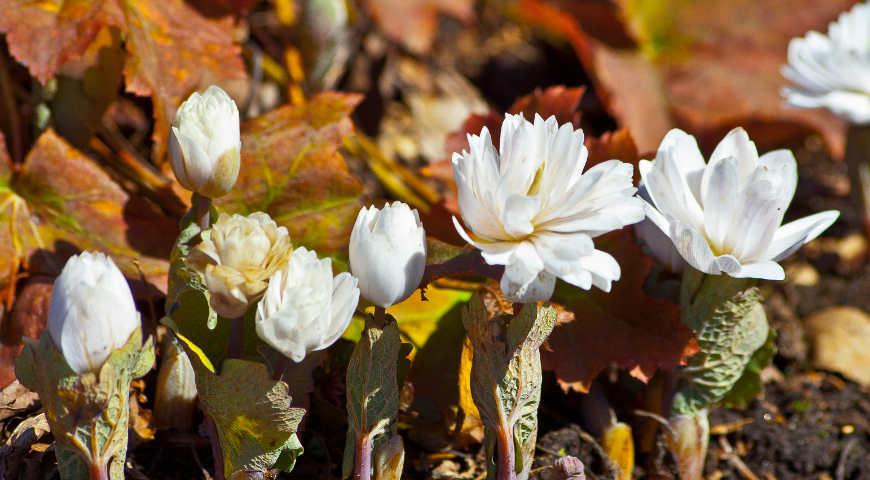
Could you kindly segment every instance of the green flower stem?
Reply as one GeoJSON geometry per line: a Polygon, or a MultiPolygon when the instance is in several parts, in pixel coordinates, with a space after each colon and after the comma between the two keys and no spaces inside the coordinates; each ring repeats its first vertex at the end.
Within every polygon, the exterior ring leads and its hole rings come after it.
{"type": "Polygon", "coordinates": [[[210,211],[212,203],[211,199],[194,192],[191,198],[195,221],[202,230],[208,229],[210,226],[210,211]]]}
{"type": "Polygon", "coordinates": [[[473,400],[479,411],[484,427],[484,439],[487,455],[487,480],[528,480],[533,460],[537,435],[537,411],[540,400],[542,378],[539,349],[555,326],[556,310],[548,306],[539,308],[534,304],[526,304],[518,314],[490,316],[480,295],[474,295],[463,311],[463,322],[473,350],[470,388],[473,400]]]}
{"type": "Polygon", "coordinates": [[[753,355],[767,340],[769,329],[762,303],[762,297],[754,279],[733,278],[726,275],[707,275],[687,267],[683,277],[681,289],[681,310],[683,323],[691,328],[698,342],[699,352],[691,357],[680,373],[681,385],[673,400],[669,422],[673,434],[668,437],[669,448],[677,461],[681,476],[685,480],[701,479],[709,432],[707,409],[724,398],[742,376],[753,355]]]}
{"type": "MultiPolygon", "coordinates": [[[[347,394],[348,430],[343,465],[343,478],[370,480],[372,475],[373,453],[385,445],[396,432],[396,428],[399,400],[399,387],[397,371],[402,346],[398,325],[392,317],[387,317],[383,308],[376,307],[374,316],[366,318],[366,326],[351,356],[347,371],[347,394]]],[[[397,471],[395,477],[400,479],[401,471],[397,471]]]]}
{"type": "Polygon", "coordinates": [[[227,353],[228,353],[228,358],[241,358],[243,354],[245,330],[244,325],[245,317],[243,314],[242,316],[235,318],[229,320],[231,331],[229,338],[227,353]]]}

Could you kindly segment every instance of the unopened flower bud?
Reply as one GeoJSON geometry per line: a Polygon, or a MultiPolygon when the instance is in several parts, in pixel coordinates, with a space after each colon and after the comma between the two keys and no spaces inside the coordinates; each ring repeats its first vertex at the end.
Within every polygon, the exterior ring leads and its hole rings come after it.
{"type": "Polygon", "coordinates": [[[174,428],[184,432],[189,430],[193,421],[196,404],[197,392],[193,367],[184,349],[171,338],[167,338],[163,343],[163,356],[158,375],[154,406],[154,424],[161,428],[174,428]]]}
{"type": "Polygon", "coordinates": [[[257,334],[265,342],[297,363],[302,361],[307,353],[327,348],[341,336],[351,321],[358,302],[359,294],[356,278],[346,272],[333,277],[330,258],[318,259],[315,252],[299,247],[293,253],[289,261],[271,277],[265,294],[258,305],[255,321],[257,334]]]}
{"type": "Polygon", "coordinates": [[[131,291],[125,278],[110,258],[102,253],[84,252],[69,259],[54,284],[48,314],[48,330],[53,343],[59,348],[70,367],[78,374],[97,371],[113,351],[125,345],[131,335],[141,324],[131,291]]]}
{"type": "Polygon", "coordinates": [[[171,129],[170,148],[170,156],[172,168],[177,180],[187,189],[209,198],[220,197],[232,189],[238,177],[240,161],[240,128],[239,113],[235,102],[219,87],[212,85],[203,93],[194,92],[178,109],[171,129]]]}
{"type": "Polygon", "coordinates": [[[424,272],[426,260],[426,239],[425,232],[417,211],[405,204],[397,201],[384,206],[381,211],[374,207],[364,208],[359,212],[351,236],[349,250],[351,271],[359,279],[362,295],[374,304],[385,308],[400,302],[408,297],[418,287],[424,272]]]}

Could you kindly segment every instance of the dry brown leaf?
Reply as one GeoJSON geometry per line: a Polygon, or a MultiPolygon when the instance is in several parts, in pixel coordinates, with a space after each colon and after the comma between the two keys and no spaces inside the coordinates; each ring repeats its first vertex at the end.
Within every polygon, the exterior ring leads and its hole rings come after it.
{"type": "Polygon", "coordinates": [[[6,38],[11,55],[27,67],[32,75],[42,83],[46,82],[67,64],[81,58],[104,28],[121,26],[124,22],[123,15],[115,0],[54,0],[35,2],[23,2],[19,0],[0,0],[0,32],[6,33],[6,38]]]}
{"type": "Polygon", "coordinates": [[[248,79],[241,56],[241,49],[234,41],[231,21],[227,19],[218,21],[205,18],[182,0],[124,0],[122,5],[126,21],[127,34],[125,42],[129,55],[125,68],[126,88],[131,93],[152,97],[155,120],[153,137],[152,158],[158,163],[163,162],[170,124],[174,116],[175,110],[182,100],[194,90],[202,89],[212,84],[218,84],[233,92],[231,81],[248,79]]]}
{"type": "Polygon", "coordinates": [[[837,372],[850,379],[864,386],[870,386],[870,349],[870,316],[862,310],[853,307],[839,306],[824,309],[809,316],[805,321],[813,353],[813,363],[816,367],[837,372]]]}
{"type": "Polygon", "coordinates": [[[244,123],[242,127],[242,165],[237,183],[229,194],[217,200],[216,204],[227,211],[244,213],[258,211],[269,213],[278,223],[287,227],[294,242],[317,250],[318,254],[341,256],[345,254],[350,232],[359,209],[362,205],[363,185],[349,170],[339,150],[344,139],[354,131],[349,115],[361,99],[358,95],[333,92],[316,96],[303,105],[282,107],[244,123]]]}
{"type": "Polygon", "coordinates": [[[374,19],[387,36],[402,43],[411,50],[417,53],[426,53],[432,45],[438,26],[439,14],[443,13],[454,17],[464,22],[470,21],[473,17],[473,0],[367,0],[365,4],[374,19]]]}
{"type": "Polygon", "coordinates": [[[704,146],[712,146],[730,129],[739,125],[745,126],[763,151],[813,130],[822,134],[834,156],[842,156],[844,148],[844,124],[826,111],[788,108],[780,98],[780,89],[786,84],[779,70],[785,62],[788,40],[812,29],[824,30],[830,20],[853,4],[855,0],[797,0],[787,3],[777,0],[738,0],[726,2],[690,2],[683,0],[665,0],[661,2],[639,2],[620,0],[615,16],[624,18],[638,43],[638,48],[615,48],[588,36],[585,29],[593,30],[596,26],[588,24],[581,3],[564,0],[521,0],[519,11],[525,22],[568,40],[574,48],[610,111],[624,127],[630,129],[643,152],[655,150],[665,132],[672,126],[679,126],[698,136],[704,146]]]}

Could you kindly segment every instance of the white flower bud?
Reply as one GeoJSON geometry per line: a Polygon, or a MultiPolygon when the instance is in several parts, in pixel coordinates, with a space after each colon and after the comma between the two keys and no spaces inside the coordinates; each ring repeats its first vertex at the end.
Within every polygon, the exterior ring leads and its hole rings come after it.
{"type": "Polygon", "coordinates": [[[110,258],[102,253],[84,252],[69,259],[54,284],[48,314],[48,328],[51,339],[60,350],[70,367],[78,374],[96,371],[101,367],[112,351],[125,345],[131,335],[141,324],[131,291],[125,278],[110,258]]]}
{"type": "Polygon", "coordinates": [[[173,172],[182,186],[192,191],[211,198],[219,197],[227,193],[235,184],[239,171],[241,143],[239,113],[235,102],[219,87],[212,85],[202,94],[195,92],[178,108],[171,130],[170,147],[170,156],[173,172]]]}
{"type": "Polygon", "coordinates": [[[293,253],[289,261],[270,278],[266,293],[258,305],[255,320],[257,334],[265,342],[297,363],[302,361],[307,353],[327,348],[341,336],[351,321],[359,299],[359,291],[356,278],[345,272],[333,277],[330,258],[318,259],[315,252],[299,247],[293,253]]]}
{"type": "Polygon", "coordinates": [[[424,272],[426,260],[426,235],[417,211],[402,202],[397,201],[384,206],[382,210],[372,207],[361,209],[352,231],[349,248],[350,264],[351,271],[360,281],[360,288],[363,296],[374,304],[385,308],[400,302],[405,299],[418,287],[424,272]]]}
{"type": "Polygon", "coordinates": [[[286,263],[292,251],[292,243],[286,228],[278,225],[266,213],[256,212],[246,216],[221,214],[212,227],[201,234],[202,242],[192,250],[188,260],[189,265],[202,274],[211,296],[211,306],[221,317],[236,318],[244,314],[250,304],[257,301],[266,289],[270,277],[286,263]]]}

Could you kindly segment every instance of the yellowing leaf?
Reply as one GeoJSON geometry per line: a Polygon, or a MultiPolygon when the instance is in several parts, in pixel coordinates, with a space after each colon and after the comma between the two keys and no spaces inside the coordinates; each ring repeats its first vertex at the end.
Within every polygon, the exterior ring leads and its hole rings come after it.
{"type": "Polygon", "coordinates": [[[240,174],[234,189],[230,193],[216,201],[217,207],[230,212],[244,213],[263,211],[270,214],[278,223],[287,227],[294,243],[316,250],[318,254],[344,258],[351,229],[362,203],[363,185],[348,169],[339,149],[344,138],[352,133],[354,127],[348,116],[360,100],[358,95],[338,93],[324,93],[313,98],[303,105],[285,106],[249,121],[242,126],[242,153],[240,174]]]}
{"type": "Polygon", "coordinates": [[[44,84],[66,65],[79,59],[95,40],[100,31],[109,26],[121,26],[124,22],[123,15],[114,0],[54,0],[25,2],[18,0],[0,0],[0,32],[5,33],[10,52],[18,61],[27,66],[31,74],[44,84]]]}
{"type": "Polygon", "coordinates": [[[204,17],[182,0],[120,0],[126,21],[126,47],[130,55],[125,66],[127,90],[138,95],[151,95],[154,106],[155,123],[153,137],[152,157],[159,162],[163,160],[170,126],[176,108],[191,91],[204,88],[212,84],[225,84],[231,80],[246,80],[247,76],[239,45],[234,42],[231,22],[210,20],[204,17]]]}
{"type": "Polygon", "coordinates": [[[167,258],[177,231],[177,224],[146,199],[128,194],[92,160],[71,146],[49,129],[40,136],[19,172],[0,180],[0,238],[8,235],[9,242],[4,242],[0,248],[7,250],[0,258],[0,290],[9,284],[21,263],[35,258],[45,262],[50,273],[58,273],[63,262],[52,254],[67,255],[86,248],[109,253],[127,276],[133,279],[143,278],[164,291],[168,267],[167,258]]]}

